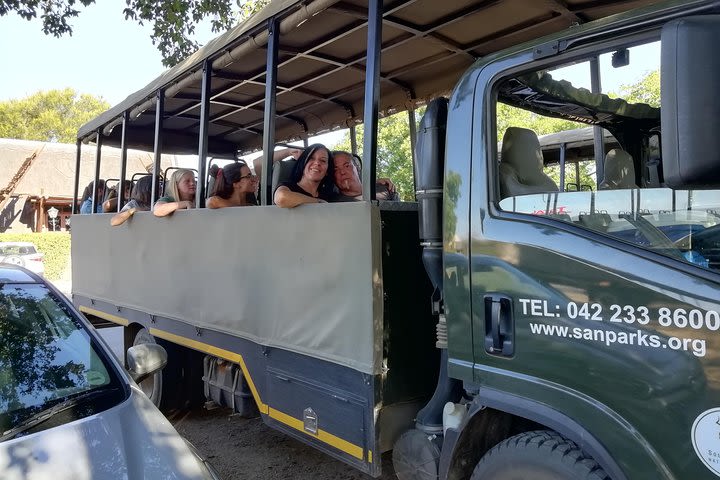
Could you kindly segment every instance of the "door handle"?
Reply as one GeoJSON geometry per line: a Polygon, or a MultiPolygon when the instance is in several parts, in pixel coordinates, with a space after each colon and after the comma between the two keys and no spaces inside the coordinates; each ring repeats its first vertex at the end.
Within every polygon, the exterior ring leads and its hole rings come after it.
{"type": "Polygon", "coordinates": [[[514,354],[514,326],[513,303],[511,298],[505,295],[494,293],[489,293],[484,296],[485,318],[485,348],[486,352],[494,355],[511,356],[514,354]]]}

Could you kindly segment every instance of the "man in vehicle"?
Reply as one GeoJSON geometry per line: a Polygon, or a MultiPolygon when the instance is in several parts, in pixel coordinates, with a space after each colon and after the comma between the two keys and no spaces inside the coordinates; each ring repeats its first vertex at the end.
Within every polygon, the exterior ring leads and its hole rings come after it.
{"type": "MultiPolygon", "coordinates": [[[[335,182],[340,194],[337,201],[351,201],[362,200],[362,185],[360,177],[360,172],[362,167],[360,159],[358,156],[346,151],[334,151],[333,155],[335,170],[335,182]]],[[[387,178],[378,178],[376,185],[376,199],[382,201],[399,201],[399,196],[392,181],[387,178]]]]}

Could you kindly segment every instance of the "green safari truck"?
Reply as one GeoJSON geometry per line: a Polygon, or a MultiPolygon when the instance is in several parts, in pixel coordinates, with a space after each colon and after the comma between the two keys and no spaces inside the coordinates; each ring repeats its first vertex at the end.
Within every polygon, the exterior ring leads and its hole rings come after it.
{"type": "Polygon", "coordinates": [[[158,341],[169,351],[168,367],[141,385],[155,403],[166,409],[211,400],[244,415],[260,415],[264,422],[375,477],[381,476],[381,455],[391,455],[396,476],[402,480],[459,479],[669,480],[710,479],[720,476],[720,137],[717,132],[720,103],[713,86],[720,71],[720,3],[713,1],[549,1],[275,0],[258,15],[221,36],[79,130],[76,184],[112,177],[130,180],[148,172],[111,171],[102,161],[105,147],[145,149],[156,200],[174,167],[167,154],[191,154],[198,187],[193,207],[162,218],[140,211],[120,226],[110,226],[111,214],[74,215],[72,222],[73,302],[98,327],[123,325],[126,345],[158,341]],[[363,201],[282,208],[272,205],[272,193],[295,160],[272,160],[277,144],[307,146],[314,135],[348,128],[354,151],[362,147],[363,201]],[[378,137],[380,117],[407,110],[415,191],[402,201],[375,201],[376,178],[384,163],[378,137]],[[243,162],[260,151],[265,153],[256,207],[204,209],[212,185],[211,166],[243,162]],[[587,127],[581,151],[573,151],[568,132],[587,127]],[[559,136],[551,155],[538,138],[549,128],[559,136]]]}

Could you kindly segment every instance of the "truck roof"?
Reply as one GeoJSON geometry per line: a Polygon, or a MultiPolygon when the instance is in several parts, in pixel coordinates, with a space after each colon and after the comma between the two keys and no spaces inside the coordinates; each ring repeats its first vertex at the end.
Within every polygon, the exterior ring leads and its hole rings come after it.
{"type": "MultiPolygon", "coordinates": [[[[209,62],[213,69],[210,112],[209,151],[212,156],[232,156],[261,148],[262,138],[268,20],[276,16],[281,30],[279,56],[276,131],[276,141],[291,141],[360,123],[363,115],[367,21],[366,3],[361,0],[274,0],[264,10],[220,36],[113,107],[80,128],[78,138],[89,141],[100,128],[106,136],[103,144],[120,145],[120,125],[123,112],[129,111],[131,120],[127,134],[128,148],[152,150],[155,119],[155,99],[159,89],[165,89],[164,151],[170,153],[197,153],[203,63],[209,62]]],[[[387,114],[403,111],[450,91],[464,71],[477,60],[493,52],[594,20],[656,2],[649,0],[548,1],[526,0],[456,0],[440,2],[432,0],[398,0],[385,3],[383,22],[380,113],[387,114]]]]}

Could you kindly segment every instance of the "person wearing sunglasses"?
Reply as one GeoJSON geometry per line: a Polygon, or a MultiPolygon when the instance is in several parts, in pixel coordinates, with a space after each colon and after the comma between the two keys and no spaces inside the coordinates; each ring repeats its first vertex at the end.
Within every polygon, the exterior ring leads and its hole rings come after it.
{"type": "Polygon", "coordinates": [[[255,198],[255,194],[258,184],[258,179],[256,175],[252,174],[249,167],[243,162],[235,162],[218,169],[214,184],[214,190],[211,197],[206,200],[206,207],[212,209],[228,207],[246,206],[257,205],[255,198]]]}
{"type": "MultiPolygon", "coordinates": [[[[334,151],[332,155],[334,160],[334,180],[340,194],[335,201],[353,201],[362,200],[362,186],[360,175],[362,165],[359,156],[345,151],[334,151]]],[[[399,201],[399,196],[392,181],[387,178],[378,178],[376,184],[376,199],[382,201],[399,201]]]]}

